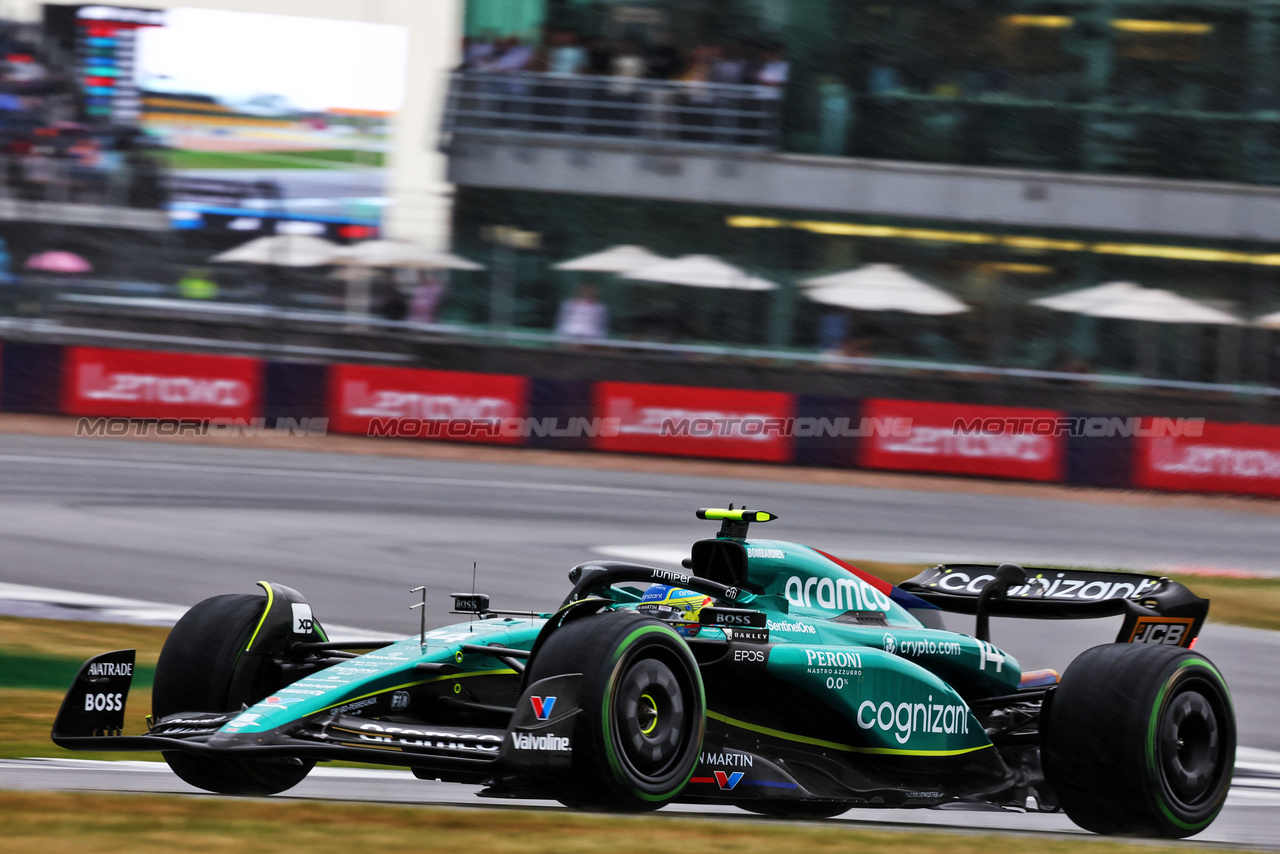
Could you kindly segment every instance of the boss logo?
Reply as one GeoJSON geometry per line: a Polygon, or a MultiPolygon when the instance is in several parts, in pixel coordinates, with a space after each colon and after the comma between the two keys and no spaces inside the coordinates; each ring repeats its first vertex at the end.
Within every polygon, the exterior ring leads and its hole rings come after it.
{"type": "Polygon", "coordinates": [[[108,694],[85,694],[85,711],[122,711],[124,707],[124,695],[120,693],[108,694]]]}

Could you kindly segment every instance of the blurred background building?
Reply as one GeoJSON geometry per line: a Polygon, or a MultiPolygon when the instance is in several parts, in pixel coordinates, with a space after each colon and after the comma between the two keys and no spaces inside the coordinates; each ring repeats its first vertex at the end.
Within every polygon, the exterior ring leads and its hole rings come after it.
{"type": "Polygon", "coordinates": [[[555,300],[570,289],[548,272],[549,262],[618,244],[641,244],[664,255],[712,253],[781,285],[769,293],[637,291],[636,285],[606,288],[617,335],[828,349],[845,340],[850,353],[1043,369],[1135,371],[1193,380],[1266,382],[1277,370],[1270,334],[1233,323],[1151,324],[1053,312],[1032,300],[1118,280],[1166,290],[1249,319],[1277,309],[1280,154],[1275,6],[1260,2],[981,2],[938,0],[886,4],[807,0],[626,0],[470,0],[464,24],[473,62],[454,78],[448,127],[451,178],[457,185],[456,240],[476,257],[486,253],[485,228],[501,223],[541,234],[541,248],[521,260],[519,324],[549,326],[555,300]],[[965,302],[972,311],[927,320],[897,312],[839,316],[790,285],[808,276],[877,263],[894,264],[965,302]],[[517,43],[534,48],[507,65],[493,59],[517,43]],[[1143,338],[1154,355],[1138,366],[1143,338]]]}
{"type": "Polygon", "coordinates": [[[672,357],[744,358],[855,371],[948,371],[1083,382],[1123,375],[1190,390],[1199,382],[1265,390],[1280,383],[1280,282],[1280,78],[1277,74],[1278,4],[1252,0],[1189,3],[1032,0],[913,0],[892,4],[815,0],[232,0],[127,6],[15,2],[0,7],[0,316],[187,332],[239,337],[244,308],[294,312],[269,334],[308,325],[366,336],[349,346],[378,349],[392,338],[576,351],[585,343],[672,357]],[[385,237],[410,242],[347,253],[352,244],[385,237]]]}

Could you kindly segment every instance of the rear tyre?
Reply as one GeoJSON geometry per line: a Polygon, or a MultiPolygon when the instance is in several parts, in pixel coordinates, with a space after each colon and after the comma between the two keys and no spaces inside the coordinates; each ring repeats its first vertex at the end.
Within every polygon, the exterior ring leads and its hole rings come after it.
{"type": "MultiPolygon", "coordinates": [[[[241,655],[265,610],[266,597],[248,594],[227,594],[206,599],[191,608],[174,627],[161,650],[154,679],[152,710],[157,718],[180,712],[229,712],[257,702],[281,686],[262,665],[260,658],[241,655]]],[[[298,784],[314,766],[314,761],[212,758],[175,751],[163,751],[164,758],[174,772],[189,784],[213,792],[232,795],[264,795],[282,792],[298,784]]]]}
{"type": "Polygon", "coordinates": [[[1134,644],[1111,644],[1088,649],[1070,665],[1050,702],[1044,737],[1044,773],[1068,816],[1081,827],[1099,833],[1183,838],[1202,831],[1216,818],[1225,801],[1233,770],[1236,741],[1234,713],[1224,678],[1206,657],[1180,648],[1134,644]]]}
{"type": "Polygon", "coordinates": [[[551,634],[530,664],[527,683],[564,673],[583,673],[579,714],[575,727],[571,771],[560,779],[562,803],[575,808],[635,812],[657,809],[674,799],[689,781],[696,766],[705,726],[705,697],[698,667],[686,643],[667,625],[629,610],[591,615],[568,623],[551,634]]]}

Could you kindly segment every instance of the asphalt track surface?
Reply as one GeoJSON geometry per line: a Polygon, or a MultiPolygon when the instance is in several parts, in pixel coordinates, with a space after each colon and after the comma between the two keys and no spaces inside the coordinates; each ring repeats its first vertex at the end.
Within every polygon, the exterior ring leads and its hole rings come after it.
{"type": "MultiPolygon", "coordinates": [[[[448,593],[472,588],[472,562],[479,564],[477,589],[491,594],[495,607],[549,609],[569,590],[565,573],[574,564],[602,554],[667,563],[714,529],[693,518],[692,509],[735,502],[780,513],[781,519],[752,533],[807,543],[848,557],[892,561],[976,560],[1157,569],[1194,566],[1274,572],[1280,529],[1275,515],[1227,509],[1156,508],[1046,499],[548,467],[0,435],[0,582],[183,605],[220,593],[251,591],[257,579],[268,578],[303,590],[323,621],[407,636],[417,629],[408,588],[427,585],[429,626],[450,622],[448,593]]],[[[1276,663],[1280,661],[1280,634],[1209,624],[1197,648],[1222,666],[1234,694],[1242,746],[1278,751],[1276,663]]],[[[1028,667],[1064,667],[1080,650],[1115,636],[1114,620],[1052,623],[996,620],[992,637],[1028,667]]],[[[1280,797],[1234,794],[1224,817],[1199,838],[1242,844],[1278,844],[1280,797]]],[[[900,810],[874,814],[875,821],[915,821],[952,826],[1065,830],[1071,826],[1063,817],[900,810]]],[[[469,789],[413,782],[406,795],[416,801],[472,800],[469,789]]],[[[133,772],[164,792],[181,783],[161,772],[133,772]]],[[[342,797],[342,783],[330,781],[322,797],[342,797]]],[[[11,613],[42,613],[27,602],[11,613]]],[[[350,794],[366,784],[349,780],[350,794]]]]}

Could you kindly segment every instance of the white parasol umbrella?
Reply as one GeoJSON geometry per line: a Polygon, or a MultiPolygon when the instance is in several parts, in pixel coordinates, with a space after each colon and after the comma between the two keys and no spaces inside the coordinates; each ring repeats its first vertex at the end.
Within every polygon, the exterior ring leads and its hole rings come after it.
{"type": "Polygon", "coordinates": [[[699,255],[686,255],[675,259],[666,260],[623,275],[625,279],[696,287],[756,291],[774,290],[778,287],[776,283],[750,275],[745,271],[713,256],[699,255]]]}
{"type": "Polygon", "coordinates": [[[1275,312],[1256,318],[1252,323],[1253,326],[1269,329],[1280,329],[1280,312],[1275,312]]]}
{"type": "Polygon", "coordinates": [[[244,263],[296,267],[323,266],[333,264],[341,247],[325,240],[307,235],[284,234],[257,238],[240,246],[214,256],[211,261],[223,263],[244,263]]]}
{"type": "Polygon", "coordinates": [[[484,266],[448,252],[432,249],[409,241],[389,239],[362,241],[349,247],[340,248],[335,263],[367,267],[386,267],[432,269],[481,270],[484,266]]]}
{"type": "Polygon", "coordinates": [[[894,264],[870,264],[860,268],[805,280],[799,283],[808,287],[807,296],[815,302],[851,309],[873,311],[898,311],[926,315],[947,315],[968,311],[969,307],[944,291],[913,277],[894,264]]]}
{"type": "Polygon", "coordinates": [[[1069,312],[1081,312],[1094,306],[1106,304],[1142,290],[1139,285],[1128,282],[1111,282],[1053,296],[1031,300],[1032,304],[1055,310],[1069,312]]]}
{"type": "Polygon", "coordinates": [[[553,265],[553,269],[568,271],[598,272],[619,274],[632,272],[669,259],[655,253],[644,247],[635,245],[618,245],[606,250],[553,265]]]}
{"type": "Polygon", "coordinates": [[[1235,316],[1171,292],[1157,289],[1138,289],[1137,291],[1102,304],[1083,309],[1081,313],[1095,317],[1164,323],[1241,325],[1242,321],[1235,316]]]}

